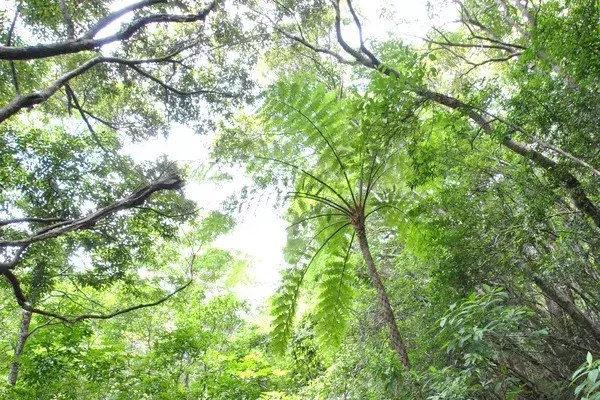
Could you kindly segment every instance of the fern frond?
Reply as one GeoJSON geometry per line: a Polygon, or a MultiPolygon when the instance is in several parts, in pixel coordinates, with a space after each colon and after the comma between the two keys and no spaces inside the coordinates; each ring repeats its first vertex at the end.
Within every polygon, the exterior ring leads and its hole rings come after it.
{"type": "MultiPolygon", "coordinates": [[[[336,235],[351,223],[341,221],[344,224],[337,228],[321,245],[314,253],[311,259],[304,267],[288,269],[283,275],[283,282],[276,294],[273,300],[271,312],[273,317],[272,326],[272,345],[274,350],[281,353],[284,352],[290,337],[291,337],[296,316],[301,287],[307,272],[319,254],[336,235]]],[[[320,231],[317,236],[327,228],[331,227],[339,224],[332,224],[320,231]]]]}
{"type": "Polygon", "coordinates": [[[323,278],[320,283],[318,299],[315,315],[317,336],[321,346],[327,350],[335,350],[340,344],[345,334],[348,323],[349,307],[353,298],[353,288],[352,283],[354,275],[352,270],[349,266],[349,257],[354,235],[353,235],[344,257],[343,258],[337,257],[328,263],[323,273],[323,278]]]}
{"type": "Polygon", "coordinates": [[[275,351],[283,353],[292,334],[293,330],[293,326],[297,310],[298,299],[302,283],[306,272],[306,268],[293,268],[282,273],[282,283],[273,299],[271,313],[273,317],[272,326],[272,345],[275,351]]]}

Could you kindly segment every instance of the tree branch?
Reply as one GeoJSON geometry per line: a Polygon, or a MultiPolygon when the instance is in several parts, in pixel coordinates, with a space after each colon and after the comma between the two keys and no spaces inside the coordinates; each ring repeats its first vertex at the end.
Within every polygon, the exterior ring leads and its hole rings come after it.
{"type": "Polygon", "coordinates": [[[73,231],[92,228],[98,222],[112,215],[121,210],[130,209],[143,204],[150,196],[159,191],[177,190],[183,187],[183,181],[177,174],[170,174],[155,181],[139,189],[127,197],[110,205],[78,219],[60,222],[41,229],[32,235],[24,239],[16,240],[8,240],[0,241],[0,248],[18,247],[18,254],[9,262],[0,264],[0,273],[14,268],[18,262],[21,254],[29,245],[45,240],[58,237],[73,231]]]}
{"type": "Polygon", "coordinates": [[[167,295],[153,302],[139,304],[105,314],[90,313],[86,314],[82,314],[75,316],[69,316],[41,309],[31,306],[24,294],[19,281],[15,275],[10,271],[3,271],[2,273],[12,286],[14,294],[21,308],[32,313],[51,317],[69,323],[73,323],[87,319],[110,319],[129,312],[162,304],[178,293],[190,286],[193,281],[191,279],[186,283],[167,295]]]}
{"type": "Polygon", "coordinates": [[[130,5],[115,11],[109,14],[100,20],[89,29],[83,36],[83,38],[88,39],[93,39],[100,31],[119,18],[130,12],[143,8],[154,5],[167,2],[167,0],[143,0],[136,3],[130,4],[130,5]]]}
{"type": "MultiPolygon", "coordinates": [[[[595,225],[600,229],[600,212],[596,206],[587,196],[580,182],[573,174],[551,159],[527,144],[519,142],[507,136],[501,144],[510,150],[530,160],[539,167],[545,170],[565,188],[579,211],[591,218],[595,225]]],[[[463,113],[487,133],[492,133],[492,123],[495,119],[487,120],[488,113],[453,97],[433,91],[425,87],[419,86],[412,86],[405,81],[406,90],[411,91],[425,100],[432,101],[463,113]]],[[[380,62],[375,62],[348,45],[343,38],[341,30],[341,19],[339,5],[339,0],[332,0],[335,13],[335,28],[338,41],[342,48],[360,64],[368,68],[376,70],[390,77],[401,79],[403,75],[396,70],[380,62]]],[[[503,0],[495,0],[500,2],[503,0]]]]}
{"type": "Polygon", "coordinates": [[[16,47],[0,47],[0,59],[13,60],[27,60],[51,57],[59,55],[75,53],[88,50],[92,50],[113,42],[127,40],[144,27],[151,24],[166,22],[188,23],[200,21],[204,21],[208,14],[214,10],[219,0],[214,0],[205,8],[197,13],[184,15],[164,14],[155,14],[143,17],[131,22],[128,26],[116,33],[102,38],[96,39],[94,37],[100,30],[121,16],[133,10],[164,2],[166,0],[146,0],[132,5],[109,15],[100,21],[89,30],[86,34],[79,38],[66,40],[66,41],[48,44],[40,44],[32,46],[16,47]]]}
{"type": "Polygon", "coordinates": [[[130,66],[148,63],[156,63],[168,61],[170,58],[179,53],[177,50],[176,52],[167,56],[158,58],[132,60],[116,57],[104,57],[100,56],[89,60],[78,67],[61,76],[45,89],[37,92],[17,96],[8,104],[0,109],[0,123],[14,115],[23,108],[32,107],[47,100],[72,79],[86,72],[96,65],[103,63],[116,63],[130,66]]]}
{"type": "Polygon", "coordinates": [[[58,0],[58,4],[60,9],[63,16],[63,19],[65,23],[67,31],[67,35],[68,39],[74,39],[75,35],[75,32],[73,22],[67,7],[66,1],[64,0],[58,0]]]}
{"type": "Polygon", "coordinates": [[[530,34],[513,19],[510,14],[510,10],[508,4],[503,0],[494,0],[498,7],[501,11],[506,22],[508,24],[513,28],[519,32],[523,37],[528,38],[530,37],[530,34]]]}
{"type": "MultiPolygon", "coordinates": [[[[15,14],[11,23],[7,36],[6,46],[11,46],[12,42],[12,38],[20,10],[22,5],[22,1],[20,1],[16,7],[15,14]]],[[[17,73],[14,61],[10,60],[9,64],[10,64],[11,73],[16,96],[20,95],[20,91],[17,73]]]]}
{"type": "Polygon", "coordinates": [[[182,91],[166,83],[145,71],[139,67],[134,64],[128,66],[139,74],[145,77],[158,84],[167,90],[181,96],[189,96],[201,94],[213,94],[225,97],[232,98],[236,96],[231,93],[208,89],[201,89],[193,91],[182,91]]]}
{"type": "Polygon", "coordinates": [[[6,220],[0,220],[0,227],[12,224],[27,223],[54,223],[64,221],[64,219],[60,218],[48,218],[28,217],[23,218],[18,218],[6,220]]]}
{"type": "Polygon", "coordinates": [[[66,83],[65,88],[68,95],[72,100],[75,107],[79,112],[86,125],[92,136],[92,137],[96,143],[106,154],[110,154],[109,150],[104,146],[94,130],[88,119],[86,115],[82,109],[74,92],[70,86],[66,83]]]}

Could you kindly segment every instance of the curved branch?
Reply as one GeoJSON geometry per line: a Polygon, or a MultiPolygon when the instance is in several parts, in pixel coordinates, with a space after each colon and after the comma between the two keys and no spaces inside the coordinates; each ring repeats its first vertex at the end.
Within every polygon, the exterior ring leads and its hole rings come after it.
{"type": "MultiPolygon", "coordinates": [[[[319,254],[334,237],[344,228],[352,224],[350,222],[346,222],[345,224],[341,226],[332,234],[331,234],[317,250],[313,255],[309,262],[305,267],[303,273],[305,274],[316,258],[319,254]]],[[[328,226],[329,227],[333,225],[328,226]]]]}
{"type": "Polygon", "coordinates": [[[34,307],[30,305],[25,296],[18,280],[14,274],[10,271],[3,271],[2,273],[7,279],[13,288],[14,293],[21,308],[32,313],[50,317],[69,323],[73,323],[87,319],[110,319],[129,312],[162,304],[178,293],[189,287],[194,280],[190,280],[182,286],[165,296],[155,301],[147,303],[143,303],[135,305],[106,314],[96,314],[94,313],[82,314],[75,316],[68,316],[34,307]]]}
{"type": "MultiPolygon", "coordinates": [[[[300,110],[292,105],[282,101],[282,104],[290,108],[299,114],[310,123],[323,139],[332,152],[343,173],[355,207],[357,204],[357,202],[348,177],[345,166],[343,164],[339,155],[332,144],[330,140],[326,137],[324,133],[312,120],[312,119],[300,110]]],[[[342,201],[349,207],[351,206],[344,200],[342,201]]]]}
{"type": "Polygon", "coordinates": [[[325,197],[320,196],[304,192],[293,191],[288,193],[291,196],[299,198],[304,198],[314,200],[331,207],[339,211],[340,211],[346,215],[350,215],[350,211],[346,209],[342,206],[336,203],[332,200],[325,197]]]}
{"type": "Polygon", "coordinates": [[[308,221],[314,219],[322,217],[337,216],[346,216],[346,214],[340,213],[327,213],[325,214],[320,214],[311,216],[297,221],[291,224],[287,227],[286,226],[286,230],[290,229],[293,227],[308,221]]]}
{"type": "Polygon", "coordinates": [[[356,12],[355,11],[351,0],[347,0],[348,7],[350,11],[356,25],[359,33],[360,47],[361,51],[375,64],[380,62],[375,55],[364,45],[364,41],[361,22],[356,12]]]}
{"type": "MultiPolygon", "coordinates": [[[[16,24],[22,5],[22,0],[17,4],[14,16],[7,34],[6,46],[11,46],[12,42],[12,38],[16,24]]],[[[10,66],[13,83],[15,90],[15,95],[20,95],[20,90],[17,73],[16,67],[14,61],[10,60],[9,62],[10,66]]]]}
{"type": "Polygon", "coordinates": [[[0,109],[0,123],[14,115],[22,109],[34,106],[47,100],[57,92],[60,88],[64,86],[72,79],[86,72],[96,65],[103,63],[114,63],[132,66],[148,63],[155,63],[167,61],[180,51],[178,51],[165,57],[146,59],[137,59],[133,60],[116,57],[104,57],[100,56],[89,60],[78,67],[61,76],[45,89],[37,92],[17,96],[9,103],[0,109]]]}
{"type": "Polygon", "coordinates": [[[83,36],[84,38],[91,39],[99,33],[100,31],[119,18],[130,12],[146,7],[161,3],[166,3],[168,0],[143,0],[136,3],[130,4],[130,5],[115,11],[109,14],[105,17],[100,20],[89,29],[83,36]]]}
{"type": "Polygon", "coordinates": [[[167,22],[187,23],[200,21],[204,21],[208,14],[216,8],[217,0],[212,1],[207,7],[195,14],[178,15],[168,14],[155,14],[140,18],[134,21],[124,29],[112,35],[97,39],[93,37],[103,28],[121,16],[133,10],[160,3],[166,2],[166,0],[146,0],[132,5],[109,15],[100,21],[89,30],[86,34],[79,38],[50,44],[40,44],[32,46],[16,47],[0,47],[0,59],[11,60],[30,60],[51,57],[59,55],[75,53],[88,50],[93,50],[107,44],[114,42],[127,40],[140,30],[149,24],[167,22]]]}
{"type": "Polygon", "coordinates": [[[110,154],[109,150],[105,147],[93,128],[81,106],[74,91],[72,89],[68,84],[65,84],[65,89],[68,96],[72,99],[74,107],[79,111],[80,115],[84,121],[92,137],[95,142],[106,155],[110,154]]]}
{"type": "Polygon", "coordinates": [[[36,232],[32,235],[24,239],[16,240],[8,240],[0,241],[0,248],[17,247],[17,253],[10,262],[0,264],[0,273],[14,269],[20,258],[20,256],[29,245],[45,240],[58,237],[73,231],[92,228],[98,222],[121,210],[133,208],[142,204],[152,195],[158,191],[182,189],[183,181],[177,174],[171,174],[157,180],[139,189],[127,197],[110,205],[91,213],[84,217],[72,220],[59,222],[46,227],[36,232]]]}
{"type": "Polygon", "coordinates": [[[63,19],[66,26],[67,34],[68,39],[74,39],[75,35],[75,32],[74,25],[65,0],[58,0],[58,4],[60,9],[63,16],[63,19]]]}
{"type": "Polygon", "coordinates": [[[337,197],[348,207],[350,207],[350,205],[333,187],[326,183],[321,179],[317,177],[309,172],[293,164],[286,161],[267,157],[260,156],[256,156],[256,158],[270,161],[277,162],[290,167],[301,172],[311,178],[317,182],[321,184],[328,189],[337,197]]]}
{"type": "Polygon", "coordinates": [[[193,91],[183,91],[176,88],[166,83],[147,72],[133,64],[128,65],[135,71],[139,74],[158,84],[167,90],[181,96],[190,96],[200,94],[213,94],[225,97],[232,98],[237,96],[231,93],[208,89],[201,89],[193,91]]]}
{"type": "Polygon", "coordinates": [[[62,218],[48,218],[28,217],[23,218],[17,218],[6,220],[0,220],[0,227],[12,224],[29,223],[51,223],[62,222],[65,220],[62,218]]]}

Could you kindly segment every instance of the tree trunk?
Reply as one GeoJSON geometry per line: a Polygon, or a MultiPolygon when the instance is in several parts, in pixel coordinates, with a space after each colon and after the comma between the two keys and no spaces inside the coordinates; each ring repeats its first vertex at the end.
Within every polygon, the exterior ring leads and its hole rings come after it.
{"type": "Polygon", "coordinates": [[[20,364],[20,358],[23,352],[24,346],[26,341],[28,337],[29,329],[31,321],[32,313],[26,310],[23,310],[22,320],[19,331],[13,359],[10,365],[8,377],[8,384],[14,386],[17,380],[20,364]]]}
{"type": "Polygon", "coordinates": [[[538,286],[545,295],[557,304],[571,317],[574,322],[587,331],[595,340],[600,345],[600,328],[584,313],[575,305],[573,301],[546,282],[538,276],[533,277],[534,283],[538,286]]]}
{"type": "Polygon", "coordinates": [[[411,367],[408,355],[404,344],[397,326],[396,320],[388,297],[385,288],[376,268],[369,248],[365,230],[364,219],[361,219],[353,225],[356,235],[358,239],[363,257],[368,269],[371,280],[377,291],[379,302],[383,312],[385,321],[389,328],[392,346],[398,355],[406,371],[409,372],[411,367]]]}

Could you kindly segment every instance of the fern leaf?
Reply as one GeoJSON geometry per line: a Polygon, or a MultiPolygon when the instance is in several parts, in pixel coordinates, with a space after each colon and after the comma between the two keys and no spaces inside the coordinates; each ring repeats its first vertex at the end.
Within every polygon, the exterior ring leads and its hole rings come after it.
{"type": "Polygon", "coordinates": [[[272,344],[273,348],[276,352],[283,353],[293,332],[293,328],[297,310],[298,301],[303,280],[306,273],[307,268],[293,268],[283,272],[283,281],[276,294],[273,300],[271,309],[272,321],[272,344]]]}
{"type": "Polygon", "coordinates": [[[347,262],[334,261],[330,263],[326,266],[320,286],[315,316],[316,322],[316,331],[319,342],[326,350],[334,350],[339,346],[345,334],[348,322],[349,306],[353,297],[353,288],[352,284],[353,276],[347,262]]]}

